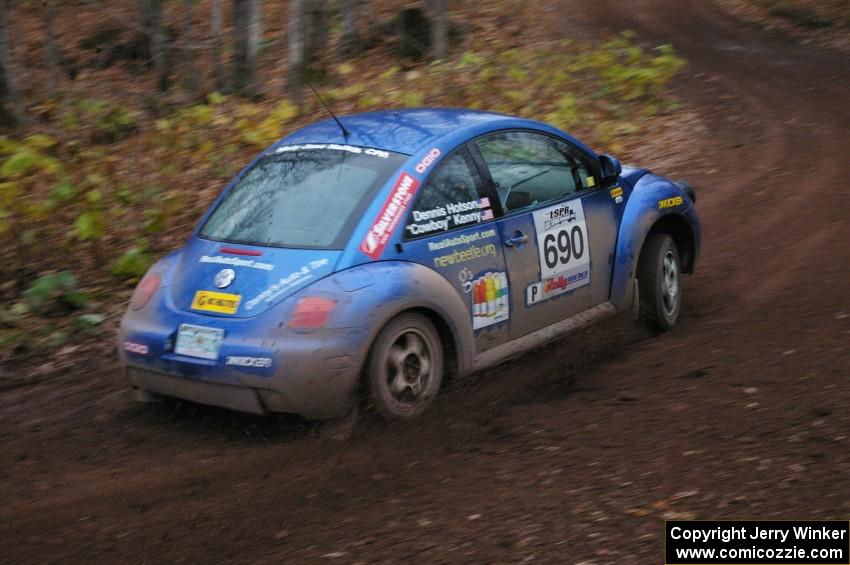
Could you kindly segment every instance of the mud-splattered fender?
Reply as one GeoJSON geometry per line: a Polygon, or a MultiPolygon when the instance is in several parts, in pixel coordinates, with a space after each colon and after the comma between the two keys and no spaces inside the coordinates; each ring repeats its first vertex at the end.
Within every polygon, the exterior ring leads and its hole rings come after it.
{"type": "Polygon", "coordinates": [[[463,374],[472,369],[475,353],[474,337],[468,307],[448,281],[434,270],[419,264],[403,261],[381,261],[365,264],[338,272],[311,285],[286,301],[293,308],[300,296],[321,296],[337,301],[337,305],[327,327],[332,330],[349,328],[353,348],[360,364],[365,362],[368,351],[377,335],[388,322],[403,311],[414,309],[426,309],[441,318],[450,331],[456,348],[458,373],[463,374]]]}
{"type": "Polygon", "coordinates": [[[665,216],[676,215],[689,228],[693,254],[692,261],[696,260],[700,245],[700,224],[694,209],[694,203],[684,190],[666,178],[652,174],[645,174],[639,178],[629,195],[622,217],[616,248],[611,290],[611,302],[620,310],[628,309],[632,302],[633,282],[641,249],[651,228],[665,216]]]}

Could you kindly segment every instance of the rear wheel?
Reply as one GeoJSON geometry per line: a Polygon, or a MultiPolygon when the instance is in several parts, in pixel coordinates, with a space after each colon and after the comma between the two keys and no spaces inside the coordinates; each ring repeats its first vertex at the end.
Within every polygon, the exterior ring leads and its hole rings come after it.
{"type": "Polygon", "coordinates": [[[640,256],[637,275],[640,295],[640,319],[655,330],[661,332],[668,331],[674,327],[680,314],[682,291],[680,258],[675,242],[668,234],[650,234],[645,243],[640,256]]]}
{"type": "Polygon", "coordinates": [[[414,313],[406,313],[395,318],[380,332],[370,354],[368,369],[370,398],[377,411],[387,419],[413,419],[422,414],[430,405],[440,389],[443,375],[443,353],[440,338],[433,324],[424,316],[414,313]]]}

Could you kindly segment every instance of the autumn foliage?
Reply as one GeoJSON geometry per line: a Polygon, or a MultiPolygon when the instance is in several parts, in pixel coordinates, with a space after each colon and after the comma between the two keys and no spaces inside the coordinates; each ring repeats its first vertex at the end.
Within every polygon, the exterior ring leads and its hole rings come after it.
{"type": "MultiPolygon", "coordinates": [[[[285,134],[327,115],[315,99],[306,96],[301,104],[281,96],[249,97],[211,92],[199,103],[167,103],[152,111],[131,98],[98,98],[67,90],[31,109],[33,123],[0,136],[0,251],[5,273],[0,283],[0,356],[27,355],[35,341],[57,348],[78,332],[93,332],[104,319],[116,316],[133,286],[157,257],[181,244],[205,208],[233,176],[255,154],[285,134]]],[[[343,62],[326,61],[318,87],[327,102],[340,114],[396,107],[437,106],[480,108],[544,120],[578,135],[599,149],[623,154],[653,123],[654,117],[674,110],[678,103],[666,93],[668,84],[684,63],[669,46],[643,47],[628,33],[596,43],[561,41],[524,46],[494,37],[478,42],[469,38],[442,60],[402,61],[379,46],[343,62]]]]}

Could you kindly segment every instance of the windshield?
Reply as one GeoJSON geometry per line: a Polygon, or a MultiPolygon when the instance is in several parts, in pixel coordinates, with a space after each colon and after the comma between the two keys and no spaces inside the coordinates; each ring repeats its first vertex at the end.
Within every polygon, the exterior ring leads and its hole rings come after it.
{"type": "Polygon", "coordinates": [[[278,147],[275,152],[260,158],[225,195],[200,232],[201,237],[225,242],[284,247],[338,249],[344,246],[354,225],[364,212],[374,194],[401,165],[408,156],[387,151],[335,144],[308,144],[278,147]]]}

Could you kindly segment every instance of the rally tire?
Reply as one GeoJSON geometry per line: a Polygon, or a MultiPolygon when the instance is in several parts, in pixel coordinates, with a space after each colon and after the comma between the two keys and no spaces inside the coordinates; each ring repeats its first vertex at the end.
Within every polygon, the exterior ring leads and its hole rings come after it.
{"type": "Polygon", "coordinates": [[[416,313],[404,313],[391,320],[379,333],[370,352],[367,368],[367,378],[370,403],[379,414],[388,420],[412,420],[424,413],[438,394],[443,379],[444,363],[442,345],[436,327],[425,317],[416,313]]]}
{"type": "Polygon", "coordinates": [[[680,257],[674,240],[667,234],[654,233],[648,237],[641,252],[638,265],[637,275],[640,298],[640,320],[656,332],[665,332],[671,330],[677,323],[681,309],[682,291],[682,273],[680,257]]]}

